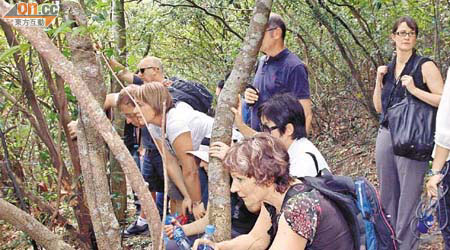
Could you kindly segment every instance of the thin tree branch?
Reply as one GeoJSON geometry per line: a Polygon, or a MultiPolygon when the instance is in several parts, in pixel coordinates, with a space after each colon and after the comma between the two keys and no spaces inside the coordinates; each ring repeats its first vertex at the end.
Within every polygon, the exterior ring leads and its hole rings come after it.
{"type": "MultiPolygon", "coordinates": [[[[9,177],[13,184],[14,189],[16,196],[19,200],[20,208],[24,211],[30,212],[24,200],[24,197],[23,192],[18,183],[18,181],[11,168],[11,163],[9,158],[9,154],[6,141],[6,134],[14,128],[15,127],[11,127],[7,129],[3,133],[0,127],[0,136],[3,149],[4,153],[4,165],[6,169],[6,171],[9,177]]],[[[38,249],[36,242],[33,238],[32,240],[32,245],[34,249],[38,249]]]]}
{"type": "MultiPolygon", "coordinates": [[[[53,166],[59,171],[63,171],[64,185],[66,190],[71,190],[71,179],[67,170],[64,164],[60,165],[58,153],[55,145],[51,136],[47,125],[46,120],[38,104],[38,102],[33,90],[31,80],[29,76],[26,71],[25,61],[18,53],[14,53],[14,58],[21,77],[21,81],[20,82],[27,98],[28,102],[32,109],[39,127],[40,133],[42,136],[41,138],[44,143],[49,151],[53,166]]],[[[18,45],[18,41],[11,28],[6,24],[4,20],[0,20],[0,25],[4,32],[10,47],[18,45]]]]}
{"type": "Polygon", "coordinates": [[[193,1],[189,0],[184,0],[191,4],[192,5],[183,4],[177,5],[162,3],[160,2],[162,1],[155,1],[157,2],[161,5],[160,6],[179,7],[185,7],[194,8],[202,10],[205,14],[214,18],[220,23],[222,23],[227,29],[230,32],[236,36],[242,41],[244,40],[242,36],[230,27],[228,23],[221,17],[215,14],[210,12],[206,9],[200,6],[193,1]]]}
{"type": "Polygon", "coordinates": [[[362,50],[366,56],[367,57],[371,60],[374,66],[378,65],[377,64],[375,60],[370,54],[364,46],[359,40],[356,36],[352,30],[342,19],[342,18],[335,13],[327,6],[323,0],[319,0],[319,4],[329,13],[330,13],[333,18],[333,19],[338,20],[345,29],[348,32],[355,42],[362,50]]]}
{"type": "Polygon", "coordinates": [[[11,168],[11,163],[9,158],[9,154],[6,141],[6,133],[12,129],[12,128],[7,129],[4,133],[0,127],[0,137],[3,149],[4,155],[4,166],[9,177],[13,184],[14,189],[16,196],[17,197],[19,201],[20,207],[22,210],[27,211],[27,207],[25,202],[24,199],[23,192],[20,187],[17,180],[14,175],[11,168]]]}
{"type": "Polygon", "coordinates": [[[345,1],[344,0],[344,4],[339,4],[331,0],[329,0],[329,2],[335,5],[340,6],[344,6],[350,9],[350,10],[352,14],[358,22],[365,34],[369,39],[368,38],[369,41],[375,49],[376,50],[377,60],[378,65],[384,65],[384,60],[382,55],[381,50],[378,45],[375,41],[376,41],[372,35],[372,32],[368,23],[356,8],[345,1]]]}

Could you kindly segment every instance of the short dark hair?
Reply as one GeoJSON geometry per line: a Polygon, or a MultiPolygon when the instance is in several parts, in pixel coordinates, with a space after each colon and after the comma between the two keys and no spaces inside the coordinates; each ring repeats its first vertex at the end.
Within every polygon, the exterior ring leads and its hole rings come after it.
{"type": "Polygon", "coordinates": [[[268,28],[277,27],[279,27],[282,31],[282,38],[284,42],[286,31],[286,27],[285,23],[280,15],[275,13],[271,13],[267,24],[268,28]]]}
{"type": "Polygon", "coordinates": [[[404,16],[399,18],[398,18],[394,24],[392,28],[392,31],[393,35],[396,31],[397,33],[398,27],[399,27],[401,23],[405,22],[409,28],[410,28],[415,31],[416,35],[416,37],[419,33],[419,29],[417,24],[415,20],[412,18],[408,16],[404,16]]]}
{"type": "Polygon", "coordinates": [[[306,121],[303,108],[299,101],[293,94],[289,93],[281,93],[275,95],[269,99],[265,102],[263,104],[258,111],[258,115],[260,118],[265,117],[265,119],[272,121],[277,126],[280,133],[284,134],[288,123],[292,124],[294,128],[293,139],[299,139],[303,138],[307,136],[305,127],[306,121]]]}
{"type": "Polygon", "coordinates": [[[217,85],[217,86],[219,89],[223,89],[225,83],[229,77],[231,73],[232,72],[228,72],[225,76],[224,80],[220,80],[217,85]]]}

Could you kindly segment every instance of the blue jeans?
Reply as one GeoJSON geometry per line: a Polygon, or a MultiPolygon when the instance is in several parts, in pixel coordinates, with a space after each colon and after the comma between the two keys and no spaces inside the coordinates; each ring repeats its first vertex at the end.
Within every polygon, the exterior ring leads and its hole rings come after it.
{"type": "Polygon", "coordinates": [[[163,165],[161,156],[156,148],[152,149],[146,149],[144,156],[144,160],[141,168],[141,172],[145,181],[149,184],[149,190],[152,192],[164,192],[164,184],[163,165]]]}
{"type": "MultiPolygon", "coordinates": [[[[130,153],[132,156],[136,164],[141,171],[141,162],[139,156],[138,149],[138,145],[134,145],[134,146],[128,148],[130,153]]],[[[140,213],[141,207],[140,203],[137,196],[136,196],[134,192],[133,191],[134,204],[136,208],[137,213],[140,213]]]]}

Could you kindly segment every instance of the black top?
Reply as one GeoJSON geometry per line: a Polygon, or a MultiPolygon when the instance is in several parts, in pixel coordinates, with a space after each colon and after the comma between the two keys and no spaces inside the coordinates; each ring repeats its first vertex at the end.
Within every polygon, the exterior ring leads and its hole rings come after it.
{"type": "MultiPolygon", "coordinates": [[[[383,86],[381,98],[382,104],[382,113],[380,116],[380,122],[383,127],[388,127],[388,123],[386,115],[387,109],[395,104],[400,102],[405,96],[406,88],[402,86],[400,80],[401,76],[409,74],[413,69],[417,60],[421,57],[414,52],[407,62],[405,66],[397,80],[395,76],[396,56],[388,65],[388,70],[387,74],[383,77],[383,86]],[[397,83],[399,85],[396,87],[397,83]]],[[[421,69],[422,64],[428,61],[432,60],[428,58],[424,58],[420,63],[417,68],[417,69],[413,75],[413,78],[415,86],[425,91],[430,92],[428,88],[423,82],[423,77],[421,69]]]]}

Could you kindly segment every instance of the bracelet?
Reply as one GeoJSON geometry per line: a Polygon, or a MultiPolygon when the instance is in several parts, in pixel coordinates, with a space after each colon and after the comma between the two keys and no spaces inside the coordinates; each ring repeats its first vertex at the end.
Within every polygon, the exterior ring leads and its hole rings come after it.
{"type": "Polygon", "coordinates": [[[429,169],[426,175],[428,176],[426,177],[430,177],[441,174],[441,172],[442,171],[438,170],[429,169]]]}

